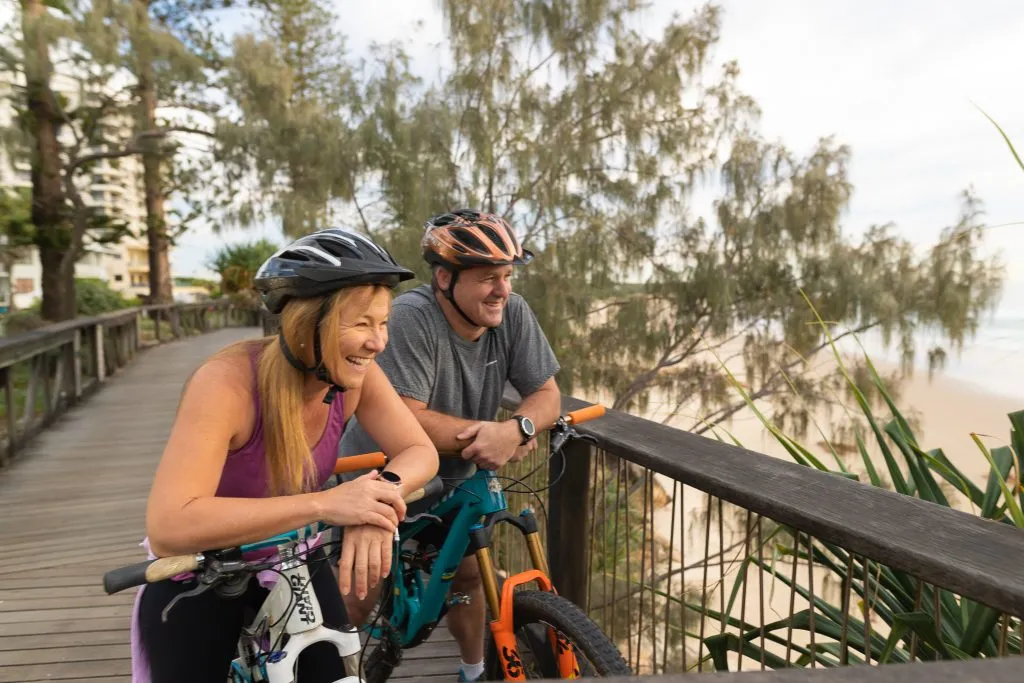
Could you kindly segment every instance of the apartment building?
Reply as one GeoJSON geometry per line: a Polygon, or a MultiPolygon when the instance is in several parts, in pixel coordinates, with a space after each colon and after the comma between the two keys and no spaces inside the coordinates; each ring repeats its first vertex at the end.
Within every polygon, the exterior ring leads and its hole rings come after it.
{"type": "MultiPolygon", "coordinates": [[[[106,215],[116,216],[125,221],[133,235],[113,245],[87,243],[83,254],[75,265],[75,276],[79,278],[94,278],[107,282],[110,287],[128,298],[147,296],[149,292],[149,268],[141,158],[125,157],[121,159],[100,161],[76,183],[86,204],[97,208],[106,215]]],[[[33,247],[20,250],[9,259],[10,269],[0,260],[0,313],[31,306],[42,295],[42,271],[38,250],[33,247]]],[[[27,161],[10,159],[6,151],[0,148],[0,188],[31,188],[30,169],[27,161]]],[[[11,86],[8,82],[0,82],[0,127],[9,127],[13,122],[13,111],[7,95],[11,86]]],[[[79,90],[75,80],[57,75],[54,79],[54,89],[74,100],[79,90]]],[[[71,131],[64,130],[64,134],[71,143],[71,131]]],[[[131,121],[124,121],[126,135],[131,121]]]]}

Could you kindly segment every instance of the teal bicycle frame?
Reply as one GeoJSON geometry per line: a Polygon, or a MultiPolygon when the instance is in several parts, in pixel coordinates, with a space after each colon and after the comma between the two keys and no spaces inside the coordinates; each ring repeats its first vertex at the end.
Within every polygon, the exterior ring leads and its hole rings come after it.
{"type": "MultiPolygon", "coordinates": [[[[411,522],[399,525],[401,551],[394,553],[392,565],[393,586],[390,610],[387,615],[390,627],[399,634],[399,641],[403,647],[412,647],[426,639],[447,610],[448,591],[452,580],[468,548],[472,545],[479,562],[481,575],[489,601],[497,597],[496,580],[490,558],[490,531],[494,524],[501,521],[511,522],[532,539],[531,552],[540,549],[535,518],[531,510],[525,510],[517,517],[507,513],[507,501],[496,473],[478,469],[472,476],[451,484],[451,488],[436,502],[411,522]],[[404,544],[435,523],[446,528],[445,541],[430,563],[429,578],[424,578],[427,568],[427,562],[419,562],[414,550],[404,549],[404,544]],[[454,513],[451,523],[439,522],[454,513]]],[[[373,627],[370,632],[374,638],[383,638],[381,627],[373,627]]],[[[540,569],[547,571],[542,560],[540,569]]]]}

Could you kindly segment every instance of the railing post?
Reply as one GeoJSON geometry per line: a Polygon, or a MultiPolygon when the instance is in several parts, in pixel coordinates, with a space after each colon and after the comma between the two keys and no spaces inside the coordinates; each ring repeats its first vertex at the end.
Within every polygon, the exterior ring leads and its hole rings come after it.
{"type": "Polygon", "coordinates": [[[97,382],[102,383],[106,377],[105,358],[104,324],[98,322],[95,327],[95,336],[94,349],[95,365],[97,382]]]}
{"type": "Polygon", "coordinates": [[[557,482],[550,490],[548,507],[547,542],[551,578],[558,592],[585,611],[588,591],[587,563],[589,548],[589,533],[590,471],[593,449],[589,443],[579,439],[568,441],[560,455],[549,461],[549,482],[557,482]]]}
{"type": "Polygon", "coordinates": [[[82,371],[82,360],[81,356],[82,348],[82,329],[75,329],[72,348],[72,384],[73,394],[69,404],[77,403],[81,399],[83,390],[82,371]]]}
{"type": "Polygon", "coordinates": [[[14,397],[14,391],[11,365],[0,370],[2,374],[3,384],[7,413],[7,420],[8,440],[6,452],[6,458],[0,460],[1,463],[5,460],[13,460],[18,444],[18,436],[17,431],[18,423],[18,419],[14,397]]]}

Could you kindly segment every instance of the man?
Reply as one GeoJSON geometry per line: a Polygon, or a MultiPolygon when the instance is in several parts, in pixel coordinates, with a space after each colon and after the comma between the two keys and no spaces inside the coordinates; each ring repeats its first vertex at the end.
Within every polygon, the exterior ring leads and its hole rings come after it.
{"type": "MultiPolygon", "coordinates": [[[[389,344],[376,360],[441,453],[461,451],[462,459],[441,458],[439,475],[453,479],[470,475],[473,466],[493,470],[522,458],[533,448],[535,432],[551,427],[560,414],[561,396],[553,377],[560,367],[535,317],[524,299],[510,290],[514,266],[527,265],[534,255],[521,247],[509,224],[501,216],[459,209],[427,220],[422,241],[423,257],[433,268],[432,282],[396,297],[389,322],[389,344]],[[514,419],[496,421],[506,380],[519,392],[523,400],[514,419]]],[[[452,583],[452,592],[468,596],[469,601],[453,605],[448,613],[448,627],[458,643],[462,658],[459,681],[475,681],[483,672],[486,605],[475,556],[465,557],[452,583]]],[[[339,453],[343,456],[379,450],[354,419],[342,440],[339,453]]],[[[350,605],[350,615],[358,622],[374,599],[373,593],[360,606],[350,605]]]]}

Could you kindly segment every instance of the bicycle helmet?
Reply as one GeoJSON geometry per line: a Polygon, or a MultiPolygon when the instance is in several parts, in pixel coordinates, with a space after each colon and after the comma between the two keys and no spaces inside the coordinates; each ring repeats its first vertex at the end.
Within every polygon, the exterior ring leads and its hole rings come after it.
{"type": "Polygon", "coordinates": [[[508,222],[500,215],[467,209],[460,209],[430,218],[424,225],[425,231],[421,244],[425,260],[429,263],[455,269],[483,265],[525,265],[533,259],[534,254],[521,246],[508,222]]]}
{"type": "MultiPolygon", "coordinates": [[[[298,238],[274,254],[261,265],[254,278],[254,286],[261,296],[264,305],[272,314],[280,314],[290,299],[325,296],[343,288],[371,284],[384,285],[392,288],[401,282],[415,277],[413,272],[400,266],[387,251],[362,235],[339,228],[329,228],[298,238]]],[[[279,335],[280,347],[289,364],[303,372],[310,372],[330,387],[324,399],[329,405],[337,392],[344,392],[345,388],[334,381],[323,362],[319,328],[330,307],[330,297],[326,297],[321,305],[315,327],[317,331],[314,338],[314,366],[308,367],[291,352],[281,331],[279,335]]]]}
{"type": "Polygon", "coordinates": [[[415,276],[413,272],[400,266],[387,251],[362,235],[339,228],[330,228],[298,238],[265,261],[255,275],[254,284],[268,310],[274,314],[279,314],[289,299],[321,296],[345,287],[369,284],[379,284],[392,287],[415,276]]]}
{"type": "Polygon", "coordinates": [[[534,258],[534,254],[521,246],[508,222],[500,215],[468,209],[460,209],[429,218],[424,225],[425,231],[421,243],[423,256],[427,263],[443,267],[452,273],[451,283],[447,290],[439,290],[459,314],[473,326],[480,327],[479,323],[471,319],[457,304],[453,294],[460,271],[471,267],[485,265],[526,265],[534,258]]]}

